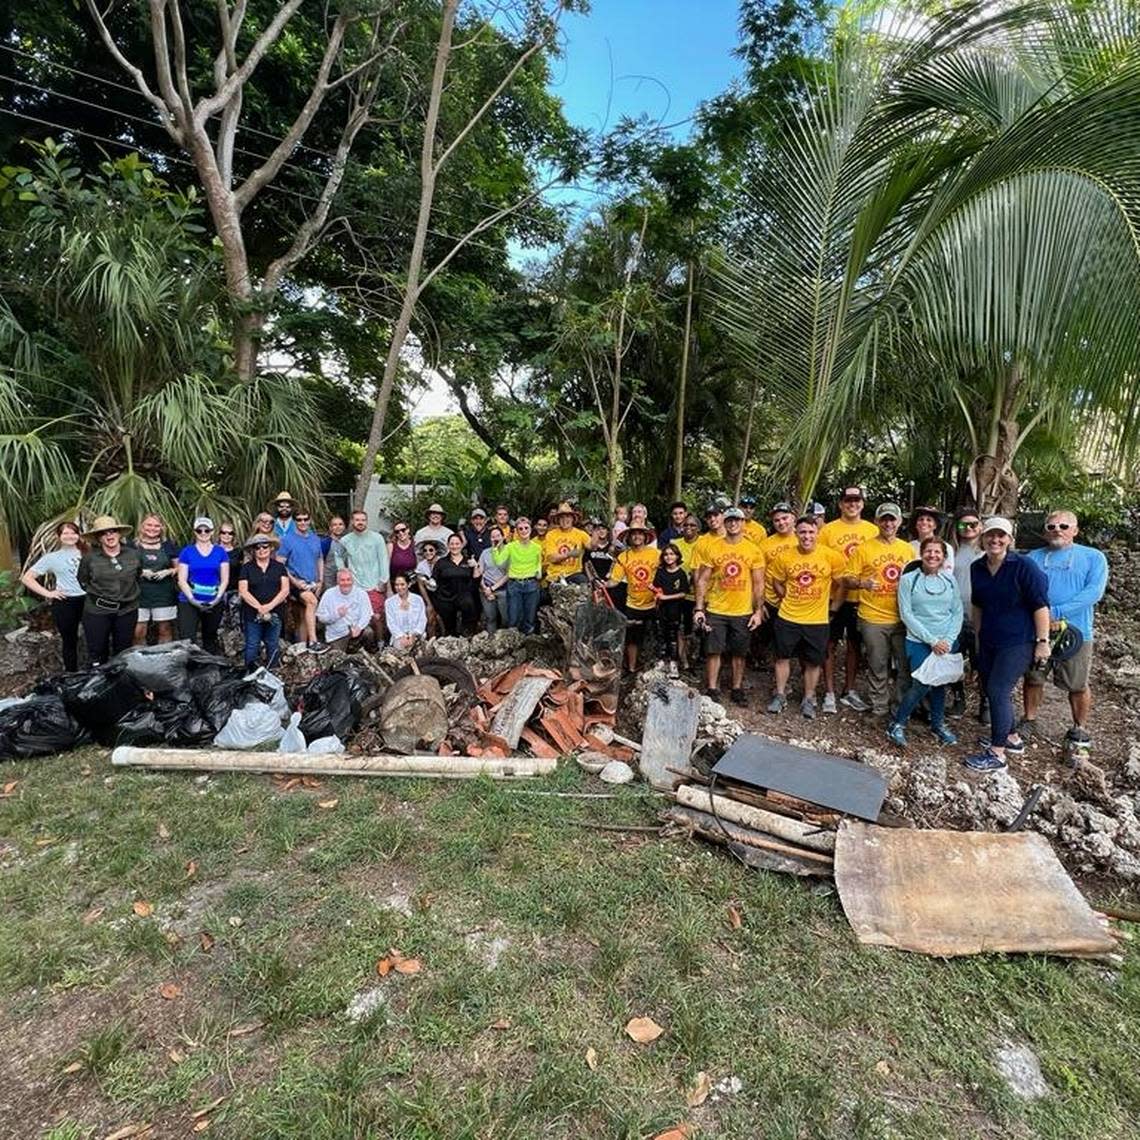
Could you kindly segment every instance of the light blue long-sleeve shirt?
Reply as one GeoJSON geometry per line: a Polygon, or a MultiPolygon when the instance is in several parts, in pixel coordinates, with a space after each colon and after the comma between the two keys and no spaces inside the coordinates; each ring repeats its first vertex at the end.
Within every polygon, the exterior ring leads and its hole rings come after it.
{"type": "Polygon", "coordinates": [[[953,643],[960,633],[963,617],[963,604],[955,578],[948,571],[940,571],[934,575],[925,575],[921,569],[906,572],[900,580],[897,597],[899,609],[909,639],[931,646],[941,640],[953,643]]]}
{"type": "Polygon", "coordinates": [[[1062,550],[1056,550],[1046,547],[1031,551],[1027,557],[1036,563],[1045,573],[1048,583],[1048,596],[1052,621],[1065,620],[1079,629],[1087,642],[1093,639],[1094,607],[1103,597],[1108,581],[1108,565],[1104,554],[1095,548],[1074,544],[1062,550]]]}

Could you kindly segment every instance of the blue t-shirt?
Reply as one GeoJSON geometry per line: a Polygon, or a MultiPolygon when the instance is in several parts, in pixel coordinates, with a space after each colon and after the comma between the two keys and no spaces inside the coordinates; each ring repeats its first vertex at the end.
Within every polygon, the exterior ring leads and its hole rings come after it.
{"type": "Polygon", "coordinates": [[[991,574],[985,556],[976,559],[970,567],[972,605],[982,610],[979,641],[989,648],[1003,648],[1035,642],[1036,635],[1033,614],[1037,609],[1048,606],[1048,584],[1044,573],[1033,561],[1011,550],[1006,555],[996,574],[991,574]]]}
{"type": "Polygon", "coordinates": [[[307,582],[319,582],[317,570],[322,554],[321,538],[311,530],[305,534],[301,534],[299,530],[293,529],[282,539],[277,555],[278,559],[284,562],[290,575],[307,582]]]}
{"type": "MultiPolygon", "coordinates": [[[[218,544],[213,544],[208,554],[204,555],[200,552],[196,544],[190,544],[182,549],[178,556],[179,563],[186,565],[188,569],[187,577],[194,600],[208,604],[215,600],[219,592],[221,567],[229,564],[229,553],[218,544]]],[[[191,601],[180,590],[179,599],[183,601],[191,601]]]]}
{"type": "Polygon", "coordinates": [[[1034,550],[1027,557],[1043,569],[1048,582],[1048,594],[1052,621],[1064,619],[1079,629],[1087,642],[1093,639],[1094,607],[1104,596],[1108,578],[1108,566],[1105,554],[1091,547],[1073,544],[1064,550],[1054,550],[1047,547],[1034,550]]]}

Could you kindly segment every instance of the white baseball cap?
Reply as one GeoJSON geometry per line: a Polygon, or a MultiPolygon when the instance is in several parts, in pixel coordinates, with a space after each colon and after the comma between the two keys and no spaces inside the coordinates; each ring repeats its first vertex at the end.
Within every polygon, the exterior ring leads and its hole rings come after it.
{"type": "Polygon", "coordinates": [[[1014,534],[1014,530],[1012,522],[1007,518],[999,516],[994,516],[985,519],[982,525],[982,533],[984,534],[990,531],[998,531],[1003,533],[1012,538],[1014,534]]]}

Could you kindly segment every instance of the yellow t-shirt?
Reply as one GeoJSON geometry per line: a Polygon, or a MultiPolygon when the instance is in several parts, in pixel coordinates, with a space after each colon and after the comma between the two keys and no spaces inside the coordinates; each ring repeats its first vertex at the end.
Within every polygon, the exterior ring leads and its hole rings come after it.
{"type": "Polygon", "coordinates": [[[692,573],[693,558],[696,547],[700,539],[700,535],[695,539],[689,542],[683,538],[674,538],[673,543],[681,553],[682,567],[688,576],[689,588],[686,598],[690,600],[694,600],[694,577],[692,573]]]}
{"type": "MultiPolygon", "coordinates": [[[[780,554],[787,550],[795,549],[799,543],[794,533],[784,535],[777,532],[767,537],[759,547],[764,557],[767,566],[771,566],[774,559],[780,554]]],[[[764,600],[775,608],[779,603],[779,599],[775,592],[770,575],[766,572],[764,595],[764,600]]]]}
{"type": "Polygon", "coordinates": [[[746,519],[743,524],[742,530],[745,537],[759,547],[768,536],[766,529],[757,519],[746,519]]]}
{"type": "Polygon", "coordinates": [[[589,546],[590,538],[584,531],[573,527],[568,530],[557,528],[551,528],[541,541],[544,575],[545,581],[554,581],[572,574],[581,573],[583,568],[583,551],[589,546]],[[549,560],[554,556],[568,553],[576,547],[578,551],[577,556],[558,563],[553,563],[549,560]]]}
{"type": "Polygon", "coordinates": [[[846,563],[842,555],[830,548],[817,546],[809,553],[801,553],[797,545],[780,553],[770,562],[766,575],[766,583],[776,580],[785,586],[785,595],[779,605],[779,615],[787,621],[807,625],[823,625],[829,621],[829,605],[833,581],[845,571],[846,563]]]}
{"type": "Polygon", "coordinates": [[[712,568],[705,596],[705,605],[708,612],[724,616],[747,616],[753,612],[752,570],[765,568],[764,556],[754,544],[742,538],[734,543],[710,534],[708,542],[699,541],[693,564],[694,570],[707,566],[712,568]]]}
{"type": "MultiPolygon", "coordinates": [[[[851,523],[840,517],[827,523],[818,532],[817,545],[826,546],[838,552],[849,561],[854,551],[861,543],[878,536],[878,526],[872,522],[860,518],[851,523]]],[[[860,598],[860,592],[856,589],[847,587],[845,601],[857,603],[860,598]]]]}
{"type": "Polygon", "coordinates": [[[910,543],[897,538],[885,543],[876,538],[856,546],[847,563],[845,573],[864,579],[874,579],[874,589],[861,589],[858,612],[859,618],[873,624],[891,625],[900,620],[897,602],[898,584],[905,566],[915,558],[910,543]]]}
{"type": "Polygon", "coordinates": [[[627,607],[636,610],[650,610],[655,607],[656,598],[652,591],[654,577],[660,561],[660,553],[656,548],[643,547],[636,549],[629,549],[617,555],[611,574],[613,580],[627,582],[627,607]]]}

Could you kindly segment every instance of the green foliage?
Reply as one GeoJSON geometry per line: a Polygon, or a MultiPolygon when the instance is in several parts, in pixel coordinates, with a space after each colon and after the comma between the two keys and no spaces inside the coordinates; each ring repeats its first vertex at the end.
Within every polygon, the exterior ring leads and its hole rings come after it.
{"type": "Polygon", "coordinates": [[[0,570],[0,633],[16,628],[20,623],[23,616],[31,606],[30,600],[23,591],[16,574],[8,570],[0,570]]]}

